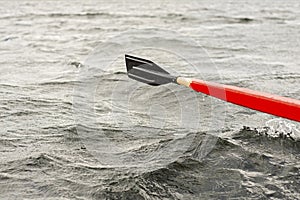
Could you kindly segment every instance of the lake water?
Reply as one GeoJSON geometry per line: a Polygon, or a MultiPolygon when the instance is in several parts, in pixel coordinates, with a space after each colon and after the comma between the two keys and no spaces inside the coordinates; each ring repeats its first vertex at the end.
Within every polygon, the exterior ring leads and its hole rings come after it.
{"type": "Polygon", "coordinates": [[[220,101],[175,84],[158,87],[153,87],[128,79],[123,55],[130,54],[152,60],[174,74],[243,87],[288,97],[300,99],[300,2],[295,0],[281,1],[253,1],[247,0],[239,1],[227,0],[215,2],[206,0],[196,1],[106,1],[1,1],[0,28],[0,199],[300,199],[300,122],[290,121],[220,101]]]}

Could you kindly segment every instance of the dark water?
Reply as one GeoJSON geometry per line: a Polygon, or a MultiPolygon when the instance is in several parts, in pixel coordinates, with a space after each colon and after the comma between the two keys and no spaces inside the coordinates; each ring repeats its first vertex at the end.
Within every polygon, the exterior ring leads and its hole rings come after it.
{"type": "Polygon", "coordinates": [[[133,2],[73,1],[3,1],[0,8],[0,52],[0,199],[300,199],[300,124],[219,101],[176,85],[152,87],[130,80],[125,73],[124,54],[128,53],[152,59],[173,73],[252,89],[300,99],[300,58],[300,3],[294,0],[284,1],[193,1],[185,2],[175,1],[133,2]]]}

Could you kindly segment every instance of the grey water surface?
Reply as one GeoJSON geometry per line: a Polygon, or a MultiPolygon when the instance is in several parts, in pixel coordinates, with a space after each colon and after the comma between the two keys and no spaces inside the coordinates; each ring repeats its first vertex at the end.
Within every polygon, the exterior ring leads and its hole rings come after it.
{"type": "Polygon", "coordinates": [[[178,1],[66,1],[1,1],[0,16],[0,199],[300,199],[300,122],[294,122],[219,101],[177,85],[152,87],[130,80],[125,73],[124,54],[128,53],[151,59],[175,74],[243,87],[293,98],[300,100],[300,2],[295,0],[279,1],[264,0],[178,1]]]}

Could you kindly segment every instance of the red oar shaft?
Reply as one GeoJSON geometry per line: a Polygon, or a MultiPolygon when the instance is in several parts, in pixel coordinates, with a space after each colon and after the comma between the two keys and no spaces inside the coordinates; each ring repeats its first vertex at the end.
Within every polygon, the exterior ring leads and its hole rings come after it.
{"type": "Polygon", "coordinates": [[[249,89],[232,86],[225,85],[214,83],[199,80],[179,78],[176,81],[180,84],[188,86],[194,90],[217,98],[225,101],[259,111],[281,117],[300,122],[300,100],[293,99],[265,93],[251,90],[249,89]]]}

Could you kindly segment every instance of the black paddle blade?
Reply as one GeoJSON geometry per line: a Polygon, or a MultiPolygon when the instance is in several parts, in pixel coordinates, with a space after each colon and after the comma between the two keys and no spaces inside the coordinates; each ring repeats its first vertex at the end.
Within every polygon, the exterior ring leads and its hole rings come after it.
{"type": "Polygon", "coordinates": [[[173,76],[163,69],[156,64],[149,60],[144,59],[128,55],[125,55],[125,59],[127,70],[128,77],[133,79],[150,85],[155,86],[166,84],[172,82],[176,82],[176,77],[173,76]]]}

